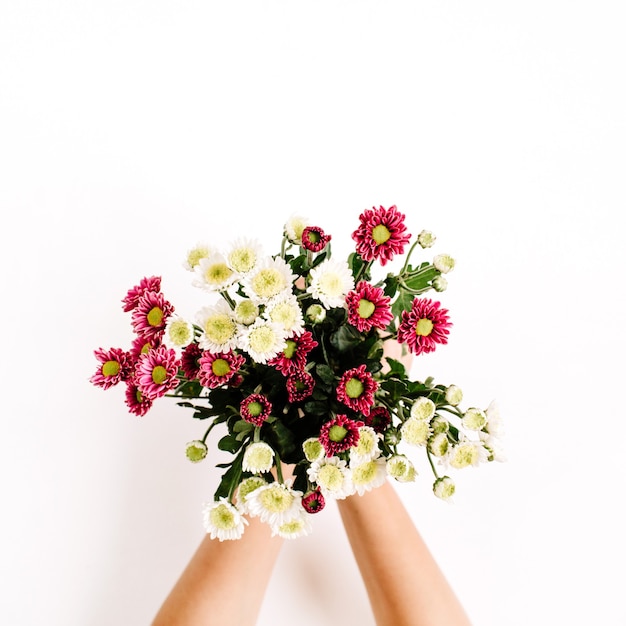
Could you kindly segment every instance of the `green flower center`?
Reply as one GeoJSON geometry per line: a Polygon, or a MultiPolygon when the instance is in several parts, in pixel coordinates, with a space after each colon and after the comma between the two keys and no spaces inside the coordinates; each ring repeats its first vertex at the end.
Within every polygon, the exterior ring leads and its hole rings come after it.
{"type": "Polygon", "coordinates": [[[382,244],[389,240],[391,236],[390,232],[385,225],[379,224],[373,228],[372,233],[372,237],[378,245],[382,244]]]}
{"type": "Polygon", "coordinates": [[[271,268],[260,270],[254,277],[251,282],[251,285],[254,291],[262,298],[269,298],[274,296],[281,292],[286,287],[283,275],[275,269],[271,268]]]}
{"type": "Polygon", "coordinates": [[[175,345],[180,346],[187,343],[190,339],[190,330],[189,326],[185,321],[181,320],[176,320],[171,326],[169,330],[169,334],[170,338],[175,345]]]}
{"type": "Polygon", "coordinates": [[[254,267],[256,260],[256,255],[252,249],[243,248],[234,251],[230,256],[230,261],[233,267],[238,271],[244,273],[249,271],[254,267]]]}
{"type": "Polygon", "coordinates": [[[255,352],[263,353],[271,349],[274,345],[276,338],[272,329],[266,326],[260,326],[252,331],[249,336],[250,346],[255,352]]]}
{"type": "Polygon", "coordinates": [[[205,279],[209,284],[218,285],[222,284],[227,281],[233,274],[232,270],[224,263],[215,263],[207,268],[205,272],[205,279]]]}
{"type": "Polygon", "coordinates": [[[109,360],[103,364],[101,371],[104,376],[115,376],[119,373],[120,369],[120,365],[117,361],[113,360],[109,360]]]}
{"type": "Polygon", "coordinates": [[[206,457],[207,453],[206,446],[203,446],[198,443],[189,444],[186,450],[186,455],[189,460],[193,462],[198,462],[202,460],[206,457]]]}
{"type": "Polygon", "coordinates": [[[167,378],[167,372],[166,368],[158,364],[152,371],[152,379],[155,384],[163,384],[167,378]]]}
{"type": "Polygon", "coordinates": [[[415,333],[420,336],[426,336],[430,335],[433,329],[433,324],[431,320],[427,318],[423,318],[418,320],[415,329],[415,333]]]}
{"type": "Polygon", "coordinates": [[[227,375],[231,370],[230,364],[224,359],[219,358],[212,361],[211,368],[214,375],[220,377],[227,375]]]}
{"type": "Polygon", "coordinates": [[[318,243],[321,239],[321,238],[317,232],[313,231],[309,231],[307,234],[307,238],[310,243],[314,244],[318,243]]]}
{"type": "Polygon", "coordinates": [[[198,248],[189,252],[187,259],[188,264],[189,263],[190,267],[194,268],[199,262],[202,258],[206,258],[208,255],[208,250],[205,248],[198,248]]]}
{"type": "Polygon", "coordinates": [[[229,316],[225,314],[216,314],[206,321],[205,330],[207,337],[218,344],[226,343],[234,334],[236,330],[235,325],[229,316]]]}
{"type": "Polygon", "coordinates": [[[294,498],[289,492],[281,488],[271,488],[265,490],[259,497],[259,499],[266,510],[275,513],[283,512],[289,509],[293,502],[294,498]]]}
{"type": "Polygon", "coordinates": [[[348,432],[347,429],[340,425],[333,425],[329,430],[328,435],[330,440],[337,443],[343,441],[348,432]]]}
{"type": "Polygon", "coordinates": [[[210,511],[210,522],[217,528],[223,530],[228,530],[235,527],[235,518],[233,513],[225,504],[221,504],[210,511]]]}
{"type": "Polygon", "coordinates": [[[295,356],[297,344],[292,340],[287,340],[286,342],[286,346],[283,352],[284,356],[289,359],[293,358],[294,354],[295,356]]]}
{"type": "Polygon", "coordinates": [[[335,491],[341,488],[344,479],[341,471],[337,466],[328,464],[321,467],[318,473],[317,482],[331,491],[335,491]]]}
{"type": "Polygon", "coordinates": [[[353,469],[352,475],[353,481],[355,485],[361,484],[362,485],[370,483],[375,477],[376,473],[376,466],[375,462],[371,461],[360,465],[353,469]]]}
{"type": "Polygon", "coordinates": [[[321,292],[327,295],[333,296],[337,296],[341,294],[343,290],[342,287],[342,282],[339,276],[331,273],[327,273],[322,276],[319,281],[319,288],[321,292]]]}
{"type": "Polygon", "coordinates": [[[285,328],[289,329],[293,327],[296,321],[296,313],[294,308],[290,305],[286,303],[282,303],[273,308],[270,315],[272,321],[281,325],[285,328]]]}
{"type": "Polygon", "coordinates": [[[260,402],[256,401],[252,401],[254,402],[249,403],[247,407],[248,412],[251,416],[255,417],[259,416],[262,412],[263,411],[263,407],[260,402]]]}
{"type": "Polygon", "coordinates": [[[365,299],[360,299],[358,306],[358,315],[363,319],[368,319],[374,313],[375,309],[375,305],[371,302],[365,299]]]}
{"type": "Polygon", "coordinates": [[[150,325],[155,327],[161,325],[163,318],[164,312],[158,307],[153,307],[147,315],[147,320],[150,325]]]}
{"type": "Polygon", "coordinates": [[[354,399],[358,398],[363,394],[364,388],[362,381],[356,378],[352,378],[346,383],[345,387],[346,395],[350,398],[354,399]]]}

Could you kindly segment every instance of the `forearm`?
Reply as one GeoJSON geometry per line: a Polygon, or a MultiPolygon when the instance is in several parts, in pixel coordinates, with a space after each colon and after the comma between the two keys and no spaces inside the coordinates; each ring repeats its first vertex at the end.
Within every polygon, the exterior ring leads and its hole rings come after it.
{"type": "Polygon", "coordinates": [[[416,528],[391,484],[386,484],[361,496],[355,495],[338,502],[340,513],[369,597],[377,626],[469,626],[470,622],[459,602],[416,528]]]}

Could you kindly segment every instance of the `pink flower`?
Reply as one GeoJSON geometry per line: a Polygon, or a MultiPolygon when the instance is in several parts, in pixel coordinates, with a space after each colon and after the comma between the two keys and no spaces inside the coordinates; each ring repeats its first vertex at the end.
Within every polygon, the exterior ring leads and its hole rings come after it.
{"type": "Polygon", "coordinates": [[[391,422],[391,415],[388,409],[383,406],[377,406],[372,408],[368,416],[365,417],[364,421],[366,426],[373,428],[378,433],[384,433],[391,422]]]}
{"type": "Polygon", "coordinates": [[[219,387],[229,382],[235,375],[245,362],[245,357],[232,351],[215,353],[205,351],[198,361],[199,366],[198,379],[203,386],[211,389],[219,387]]]}
{"type": "Polygon", "coordinates": [[[395,254],[402,254],[405,246],[408,242],[411,235],[405,232],[406,228],[404,224],[404,214],[398,212],[395,206],[386,209],[380,205],[380,209],[365,210],[360,216],[361,225],[351,236],[356,242],[356,251],[366,262],[377,258],[382,266],[392,259],[395,254]]]}
{"type": "Polygon", "coordinates": [[[448,316],[448,310],[440,307],[440,302],[433,301],[427,298],[417,298],[413,300],[411,311],[402,311],[401,320],[396,337],[400,343],[406,343],[411,351],[417,355],[434,351],[437,344],[446,344],[449,329],[452,325],[448,316]]]}
{"type": "Polygon", "coordinates": [[[199,360],[203,353],[203,351],[198,344],[194,342],[185,347],[182,352],[181,359],[181,368],[188,380],[193,380],[197,378],[200,370],[199,360]]]}
{"type": "Polygon", "coordinates": [[[286,340],[286,346],[284,350],[275,357],[268,361],[268,365],[272,366],[286,376],[303,369],[307,362],[307,357],[309,352],[318,345],[310,331],[305,331],[299,335],[294,335],[286,340]]]}
{"type": "Polygon", "coordinates": [[[272,409],[272,404],[263,394],[251,394],[240,403],[240,412],[243,419],[248,422],[258,427],[262,426],[264,422],[270,414],[272,409]]]}
{"type": "Polygon", "coordinates": [[[148,338],[142,336],[138,336],[133,340],[129,353],[133,361],[136,362],[141,355],[147,353],[151,349],[158,347],[162,343],[158,337],[148,338]]]}
{"type": "Polygon", "coordinates": [[[313,252],[319,252],[323,250],[331,239],[331,235],[326,235],[320,227],[312,226],[308,226],[303,229],[301,239],[303,248],[313,252]]]}
{"type": "Polygon", "coordinates": [[[312,514],[319,512],[324,509],[325,505],[325,500],[320,488],[319,487],[314,490],[308,493],[302,497],[301,503],[303,507],[307,513],[312,514]]]}
{"type": "Polygon", "coordinates": [[[93,352],[100,363],[99,368],[90,379],[90,382],[96,386],[107,389],[123,381],[128,379],[132,365],[132,360],[129,353],[119,348],[113,348],[106,350],[99,348],[93,352]]]}
{"type": "Polygon", "coordinates": [[[360,281],[357,285],[354,291],[350,291],[346,297],[346,302],[348,310],[348,322],[355,327],[361,332],[366,332],[373,328],[384,329],[393,318],[390,305],[390,298],[384,295],[383,289],[374,286],[364,281],[360,281]]]}
{"type": "Polygon", "coordinates": [[[299,402],[307,398],[312,394],[315,384],[313,377],[307,372],[303,370],[298,370],[289,375],[286,382],[286,388],[288,396],[288,401],[291,403],[299,402]]]}
{"type": "Polygon", "coordinates": [[[123,309],[126,312],[133,310],[137,305],[141,297],[147,292],[159,292],[161,285],[161,277],[154,276],[150,277],[145,277],[141,279],[140,284],[135,286],[129,290],[126,296],[122,301],[124,306],[123,309]]]}
{"type": "Polygon", "coordinates": [[[160,346],[140,356],[135,369],[135,381],[137,386],[143,395],[149,399],[153,400],[164,395],[170,390],[177,386],[178,382],[177,376],[179,364],[175,351],[164,346],[160,346]]]}
{"type": "Polygon", "coordinates": [[[367,371],[364,363],[358,367],[346,371],[340,379],[337,388],[337,398],[344,404],[352,410],[363,413],[365,416],[369,415],[372,406],[374,402],[374,394],[378,388],[378,384],[373,378],[371,374],[367,371]]]}
{"type": "Polygon", "coordinates": [[[325,423],[322,427],[320,431],[319,439],[323,446],[328,457],[334,456],[344,451],[357,444],[359,440],[359,428],[365,424],[359,421],[351,420],[345,415],[339,414],[333,419],[325,423]]]}
{"type": "Polygon", "coordinates": [[[144,395],[134,381],[128,381],[125,396],[125,401],[131,413],[139,416],[144,416],[153,405],[153,401],[144,395]]]}
{"type": "Polygon", "coordinates": [[[147,339],[161,338],[164,332],[168,318],[173,314],[174,308],[172,304],[165,300],[163,294],[147,290],[139,300],[132,314],[132,325],[136,334],[147,339]]]}

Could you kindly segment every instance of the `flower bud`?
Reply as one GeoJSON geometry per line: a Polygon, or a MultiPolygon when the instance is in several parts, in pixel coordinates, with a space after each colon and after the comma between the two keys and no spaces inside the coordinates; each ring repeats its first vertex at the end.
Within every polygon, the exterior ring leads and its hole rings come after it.
{"type": "Polygon", "coordinates": [[[202,460],[207,456],[208,450],[207,446],[203,441],[199,440],[194,440],[187,444],[185,453],[187,457],[191,462],[196,463],[202,460]]]}
{"type": "Polygon", "coordinates": [[[463,397],[463,392],[457,385],[451,385],[446,388],[445,394],[445,398],[448,403],[453,406],[457,406],[462,401],[463,397]]]}
{"type": "Polygon", "coordinates": [[[446,278],[441,275],[437,275],[432,281],[432,286],[434,290],[438,292],[442,292],[446,290],[448,286],[448,282],[446,278]]]}
{"type": "Polygon", "coordinates": [[[450,499],[454,495],[455,491],[455,485],[452,479],[447,476],[437,478],[433,485],[433,491],[436,496],[441,499],[446,500],[450,499]]]}
{"type": "Polygon", "coordinates": [[[320,459],[324,454],[324,449],[322,444],[318,438],[309,438],[303,442],[303,449],[306,459],[311,463],[316,461],[320,459]]]}
{"type": "Polygon", "coordinates": [[[400,441],[400,436],[397,428],[393,427],[389,427],[384,433],[384,441],[387,445],[392,446],[397,445],[400,441]]]}
{"type": "Polygon", "coordinates": [[[427,445],[428,449],[434,456],[439,457],[443,457],[447,452],[449,448],[449,441],[446,433],[439,433],[434,436],[430,438],[427,445]]]}
{"type": "Polygon", "coordinates": [[[455,261],[450,255],[444,254],[440,254],[435,256],[433,260],[433,264],[437,270],[444,274],[445,274],[453,270],[455,266],[455,261]]]}
{"type": "Polygon", "coordinates": [[[476,408],[469,408],[465,413],[462,419],[463,426],[468,429],[476,431],[482,429],[486,425],[487,421],[487,417],[484,411],[476,408]]]}
{"type": "Polygon", "coordinates": [[[326,310],[322,305],[318,304],[311,304],[307,309],[305,315],[308,321],[315,324],[320,323],[325,320],[326,314],[326,310]]]}
{"type": "Polygon", "coordinates": [[[429,248],[433,246],[436,240],[436,236],[431,232],[426,230],[422,230],[417,236],[417,240],[419,244],[422,248],[429,248]]]}

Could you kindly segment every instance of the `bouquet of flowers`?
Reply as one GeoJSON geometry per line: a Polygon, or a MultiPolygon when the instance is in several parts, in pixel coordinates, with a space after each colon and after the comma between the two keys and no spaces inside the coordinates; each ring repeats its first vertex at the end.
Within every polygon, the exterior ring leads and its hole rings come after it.
{"type": "Polygon", "coordinates": [[[144,277],[123,299],[123,310],[130,313],[134,339],[130,348],[95,349],[98,367],[90,382],[106,390],[123,382],[128,411],[143,417],[159,397],[171,397],[207,425],[202,436],[186,445],[186,455],[194,464],[208,456],[208,435],[219,424],[222,432],[216,447],[233,454],[231,461],[217,465],[224,470],[212,501],[205,505],[203,514],[206,531],[220,540],[240,538],[250,515],[271,525],[272,533],[291,539],[311,532],[310,515],[322,510],[327,499],[340,499],[378,487],[389,477],[401,482],[414,481],[417,473],[409,451],[421,448],[434,474],[433,491],[438,498],[449,499],[456,489],[449,471],[503,458],[498,443],[500,420],[496,406],[461,410],[462,392],[458,386],[410,379],[402,358],[387,357],[385,346],[394,343],[408,356],[431,352],[447,341],[451,326],[448,312],[439,302],[423,296],[428,290],[443,291],[456,261],[446,253],[413,265],[412,253],[433,246],[436,236],[423,229],[412,244],[400,270],[375,282],[372,278],[373,264],[386,265],[411,242],[401,211],[382,207],[363,211],[352,237],[356,246],[345,261],[331,258],[331,235],[305,218],[293,215],[284,226],[280,253],[267,256],[256,239],[238,239],[224,251],[200,244],[189,251],[184,265],[193,275],[193,285],[207,292],[212,299],[191,320],[178,314],[162,292],[160,276],[144,277]],[[291,476],[283,476],[283,467],[289,467],[291,476]]]}

